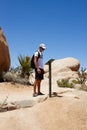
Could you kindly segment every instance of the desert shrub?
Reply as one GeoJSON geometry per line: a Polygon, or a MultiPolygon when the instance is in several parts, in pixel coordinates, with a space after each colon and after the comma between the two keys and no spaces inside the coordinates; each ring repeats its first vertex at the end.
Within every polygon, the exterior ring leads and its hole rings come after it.
{"type": "Polygon", "coordinates": [[[60,87],[73,88],[74,88],[74,87],[73,83],[69,83],[68,80],[66,80],[62,79],[61,81],[57,80],[57,85],[60,87]]]}
{"type": "Polygon", "coordinates": [[[83,68],[82,66],[81,71],[78,71],[79,78],[78,81],[82,84],[84,84],[87,78],[86,68],[83,68]]]}
{"type": "Polygon", "coordinates": [[[83,66],[79,72],[78,70],[78,73],[79,77],[78,82],[80,82],[81,86],[80,90],[82,90],[87,91],[87,85],[85,83],[87,79],[87,75],[86,68],[83,68],[83,66]]]}
{"type": "Polygon", "coordinates": [[[76,84],[80,84],[80,81],[78,80],[72,80],[72,83],[76,84]]]}

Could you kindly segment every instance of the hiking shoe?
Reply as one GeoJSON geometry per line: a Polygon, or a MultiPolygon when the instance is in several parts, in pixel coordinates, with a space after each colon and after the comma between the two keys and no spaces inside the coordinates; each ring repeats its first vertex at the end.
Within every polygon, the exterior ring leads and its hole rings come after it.
{"type": "Polygon", "coordinates": [[[38,95],[45,95],[43,93],[39,92],[38,95]]]}
{"type": "Polygon", "coordinates": [[[35,97],[39,95],[37,93],[33,93],[33,97],[35,97]]]}

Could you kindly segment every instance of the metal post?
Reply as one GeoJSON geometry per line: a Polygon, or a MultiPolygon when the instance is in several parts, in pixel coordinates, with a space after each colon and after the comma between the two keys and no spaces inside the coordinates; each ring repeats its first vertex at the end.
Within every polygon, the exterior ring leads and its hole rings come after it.
{"type": "Polygon", "coordinates": [[[52,78],[51,73],[51,64],[54,60],[55,59],[51,59],[45,64],[48,65],[49,65],[49,97],[51,97],[51,76],[52,78]]]}
{"type": "Polygon", "coordinates": [[[51,62],[49,62],[49,97],[51,97],[51,62]]]}

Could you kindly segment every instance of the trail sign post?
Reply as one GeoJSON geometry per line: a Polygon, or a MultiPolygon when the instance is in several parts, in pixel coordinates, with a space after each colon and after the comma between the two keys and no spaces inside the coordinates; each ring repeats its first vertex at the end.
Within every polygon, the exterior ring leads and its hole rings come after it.
{"type": "Polygon", "coordinates": [[[49,65],[49,97],[51,97],[51,77],[52,79],[51,72],[51,64],[54,60],[55,59],[50,59],[47,63],[46,61],[46,65],[49,65]]]}

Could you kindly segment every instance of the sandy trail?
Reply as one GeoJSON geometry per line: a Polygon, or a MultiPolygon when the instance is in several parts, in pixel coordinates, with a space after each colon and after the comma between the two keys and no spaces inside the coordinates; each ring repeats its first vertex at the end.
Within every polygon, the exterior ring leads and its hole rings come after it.
{"type": "MultiPolygon", "coordinates": [[[[40,103],[38,103],[32,107],[28,108],[23,108],[11,111],[4,112],[0,113],[0,130],[87,130],[87,92],[77,90],[73,89],[69,89],[57,88],[58,90],[58,97],[55,97],[49,98],[45,101],[40,103]]],[[[4,83],[0,84],[0,100],[4,99],[7,94],[9,94],[8,101],[20,100],[29,99],[34,99],[32,96],[32,87],[27,87],[19,85],[15,85],[8,83],[4,83]]],[[[43,91],[45,92],[45,90],[43,87],[43,91]]],[[[46,92],[47,94],[47,91],[46,92]]]]}

